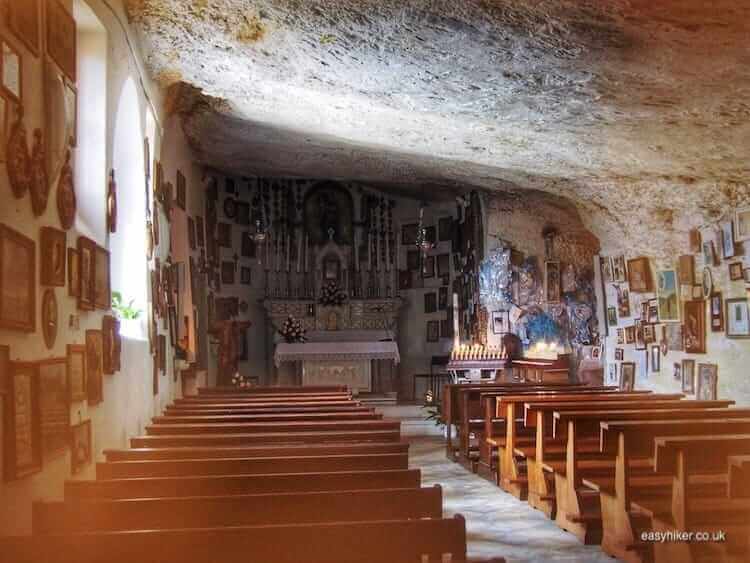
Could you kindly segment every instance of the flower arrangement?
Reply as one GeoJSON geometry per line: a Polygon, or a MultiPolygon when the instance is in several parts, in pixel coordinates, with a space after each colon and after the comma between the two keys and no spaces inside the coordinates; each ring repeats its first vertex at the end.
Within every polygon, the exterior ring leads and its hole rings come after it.
{"type": "Polygon", "coordinates": [[[237,371],[233,376],[231,381],[233,386],[237,388],[247,388],[251,387],[250,378],[242,375],[237,371]]]}
{"type": "Polygon", "coordinates": [[[306,341],[306,331],[303,326],[302,321],[296,319],[290,314],[279,331],[281,335],[286,341],[288,343],[301,343],[306,341]]]}
{"type": "Polygon", "coordinates": [[[331,280],[321,288],[321,295],[319,299],[319,304],[326,306],[341,306],[347,299],[347,295],[345,291],[339,287],[339,286],[335,281],[331,280]]]}

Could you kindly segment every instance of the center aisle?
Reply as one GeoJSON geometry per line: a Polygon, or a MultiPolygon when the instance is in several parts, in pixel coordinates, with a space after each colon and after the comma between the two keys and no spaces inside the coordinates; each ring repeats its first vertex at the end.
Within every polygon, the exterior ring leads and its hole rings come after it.
{"type": "Polygon", "coordinates": [[[618,561],[604,554],[598,545],[583,546],[574,536],[563,531],[543,514],[463,467],[446,459],[442,430],[432,421],[425,421],[426,410],[414,406],[378,407],[385,417],[402,421],[402,436],[410,442],[409,466],[422,469],[423,486],[439,484],[443,487],[443,504],[446,517],[460,512],[466,519],[468,557],[480,558],[502,554],[508,563],[552,563],[556,562],[585,563],[612,563],[618,561]]]}

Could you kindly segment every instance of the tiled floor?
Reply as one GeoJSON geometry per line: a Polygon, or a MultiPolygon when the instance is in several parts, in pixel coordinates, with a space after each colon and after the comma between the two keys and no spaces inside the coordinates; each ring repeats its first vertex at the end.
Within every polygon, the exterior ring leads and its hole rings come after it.
{"type": "Polygon", "coordinates": [[[402,419],[402,432],[410,442],[410,465],[422,469],[423,485],[440,484],[443,488],[445,516],[461,513],[466,518],[469,557],[505,557],[508,563],[532,562],[536,563],[559,562],[581,563],[610,562],[616,561],[604,554],[599,547],[582,545],[575,537],[563,531],[542,514],[487,481],[468,471],[461,466],[446,459],[441,432],[433,423],[424,423],[422,416],[425,411],[412,407],[382,408],[385,416],[402,419]]]}

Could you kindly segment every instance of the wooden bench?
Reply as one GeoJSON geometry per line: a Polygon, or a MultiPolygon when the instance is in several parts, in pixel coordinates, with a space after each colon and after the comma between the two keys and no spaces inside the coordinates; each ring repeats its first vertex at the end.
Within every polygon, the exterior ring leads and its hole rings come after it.
{"type": "Polygon", "coordinates": [[[442,517],[442,491],[439,485],[427,488],[308,492],[300,493],[271,493],[248,495],[135,499],[102,501],[34,502],[33,507],[33,535],[41,535],[130,530],[161,530],[187,528],[205,528],[225,526],[252,526],[291,523],[347,522],[371,520],[398,520],[442,517]]]}
{"type": "Polygon", "coordinates": [[[404,442],[378,443],[365,443],[322,444],[260,445],[255,446],[162,448],[118,449],[107,450],[103,452],[107,461],[163,460],[170,459],[193,459],[271,457],[309,455],[338,455],[391,453],[408,454],[409,444],[404,442]]]}
{"type": "MultiPolygon", "coordinates": [[[[750,418],[720,419],[629,421],[601,421],[601,450],[615,455],[615,474],[583,478],[583,484],[599,492],[603,527],[602,548],[605,553],[629,562],[642,563],[649,559],[651,546],[639,542],[639,532],[651,526],[650,518],[631,507],[631,501],[643,498],[671,498],[672,477],[668,475],[652,474],[631,475],[629,464],[625,462],[630,456],[639,457],[652,454],[656,437],[670,435],[693,435],[703,433],[715,435],[750,431],[750,418]]],[[[690,483],[692,493],[697,494],[726,491],[726,475],[702,475],[690,483]]]]}
{"type": "Polygon", "coordinates": [[[272,422],[301,421],[323,421],[356,420],[382,420],[383,416],[373,412],[335,413],[284,413],[250,414],[202,415],[194,415],[190,416],[169,414],[165,416],[157,416],[152,419],[152,424],[192,424],[225,423],[272,422]]]}
{"type": "Polygon", "coordinates": [[[229,408],[195,407],[183,407],[167,406],[165,410],[165,415],[192,416],[219,416],[227,414],[233,414],[242,415],[247,414],[286,413],[337,413],[374,412],[371,408],[364,406],[353,404],[352,405],[330,406],[299,406],[295,405],[273,406],[261,406],[229,408]]]}
{"type": "MultiPolygon", "coordinates": [[[[735,498],[742,497],[750,497],[750,455],[733,455],[729,457],[729,495],[735,498]]],[[[747,430],[743,429],[736,432],[750,432],[750,429],[747,430]]]]}
{"type": "Polygon", "coordinates": [[[262,457],[258,458],[191,459],[110,462],[97,463],[96,468],[97,479],[214,475],[245,475],[260,474],[326,472],[354,470],[408,469],[408,454],[352,454],[348,455],[262,457]]]}
{"type": "Polygon", "coordinates": [[[211,405],[246,406],[262,405],[266,404],[271,405],[307,405],[305,404],[345,405],[358,403],[347,396],[302,396],[298,397],[268,396],[261,395],[256,397],[222,396],[212,396],[205,398],[190,397],[178,398],[173,401],[174,405],[180,406],[184,405],[191,406],[211,405]]]}
{"type": "Polygon", "coordinates": [[[231,386],[201,387],[198,390],[198,395],[233,394],[239,395],[282,394],[301,395],[310,394],[335,393],[349,393],[348,387],[344,385],[312,385],[310,386],[261,386],[245,388],[239,388],[231,386]]]}
{"type": "Polygon", "coordinates": [[[448,519],[403,520],[208,528],[152,531],[103,532],[44,536],[44,542],[31,538],[4,538],[0,544],[0,551],[7,561],[15,563],[132,563],[213,563],[244,563],[252,562],[296,563],[416,563],[426,556],[432,561],[441,561],[444,554],[451,554],[453,563],[466,563],[466,539],[465,520],[460,516],[448,519]]]}
{"type": "Polygon", "coordinates": [[[272,431],[276,433],[289,432],[315,432],[361,430],[369,431],[386,430],[400,430],[400,425],[399,421],[383,420],[365,420],[361,421],[311,421],[307,422],[241,423],[201,424],[154,424],[146,426],[146,433],[153,436],[162,435],[186,435],[197,434],[201,435],[216,434],[230,434],[237,433],[248,434],[272,431]]]}
{"type": "Polygon", "coordinates": [[[94,481],[71,480],[65,481],[64,494],[66,500],[87,499],[113,499],[200,496],[216,496],[271,493],[377,489],[414,488],[421,485],[421,471],[417,469],[400,469],[395,470],[343,471],[333,472],[261,474],[257,475],[232,475],[118,479],[94,481]]]}

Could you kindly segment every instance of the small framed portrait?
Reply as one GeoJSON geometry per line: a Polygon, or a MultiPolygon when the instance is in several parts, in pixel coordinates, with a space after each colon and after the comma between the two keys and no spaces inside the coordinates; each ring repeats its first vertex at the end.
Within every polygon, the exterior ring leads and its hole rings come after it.
{"type": "Polygon", "coordinates": [[[400,270],[398,273],[399,290],[407,290],[411,289],[412,283],[412,272],[409,270],[400,270]]]}
{"type": "Polygon", "coordinates": [[[94,265],[94,295],[95,305],[96,309],[109,310],[111,307],[110,260],[110,255],[109,251],[102,247],[96,245],[96,257],[94,265]]]}
{"type": "Polygon", "coordinates": [[[80,402],[86,399],[87,395],[86,362],[86,347],[81,345],[74,345],[70,344],[66,346],[67,374],[67,379],[68,399],[70,403],[80,402]]]}
{"type": "Polygon", "coordinates": [[[609,283],[613,282],[612,259],[607,257],[600,256],[599,260],[602,279],[604,283],[609,283]]]}
{"type": "Polygon", "coordinates": [[[438,219],[438,240],[441,242],[447,242],[451,241],[453,237],[453,233],[454,221],[452,217],[443,217],[438,219]]]}
{"type": "Polygon", "coordinates": [[[634,362],[622,362],[620,368],[620,376],[619,387],[621,391],[633,391],[634,387],[635,379],[636,366],[634,362]]]}
{"type": "Polygon", "coordinates": [[[660,303],[658,299],[650,299],[647,303],[647,307],[646,322],[652,324],[656,324],[660,322],[669,322],[666,320],[661,318],[660,313],[659,307],[660,303]]]}
{"type": "Polygon", "coordinates": [[[66,235],[65,231],[49,227],[41,227],[40,232],[40,255],[41,259],[40,276],[40,282],[42,285],[62,287],[65,286],[66,278],[67,244],[66,235]]]}
{"type": "Polygon", "coordinates": [[[677,362],[673,363],[673,376],[674,380],[679,381],[681,381],[681,364],[677,362]]]}
{"type": "Polygon", "coordinates": [[[203,248],[205,245],[205,241],[204,220],[202,216],[195,216],[195,226],[196,242],[197,246],[203,248]]]}
{"type": "Polygon", "coordinates": [[[70,430],[71,438],[71,471],[73,475],[79,474],[87,466],[91,464],[93,458],[92,449],[92,428],[91,421],[87,420],[79,424],[71,426],[70,430]]]}
{"type": "Polygon", "coordinates": [[[240,282],[244,285],[251,285],[251,276],[252,276],[251,272],[252,272],[251,268],[247,267],[242,267],[241,270],[240,282]]]}
{"type": "Polygon", "coordinates": [[[561,275],[559,262],[553,261],[545,261],[545,267],[544,290],[547,303],[557,303],[560,301],[561,287],[561,275]]]}
{"type": "Polygon", "coordinates": [[[618,328],[616,332],[616,343],[622,345],[620,344],[625,344],[625,330],[622,328],[618,328]]]}
{"type": "Polygon", "coordinates": [[[105,315],[102,319],[102,333],[103,355],[102,359],[103,373],[111,375],[120,370],[120,362],[121,344],[119,330],[119,321],[114,317],[110,315],[105,315]]]}
{"type": "Polygon", "coordinates": [[[616,307],[612,306],[607,308],[607,320],[608,326],[612,327],[617,326],[618,322],[617,315],[617,311],[616,307]]]}
{"type": "Polygon", "coordinates": [[[698,298],[708,299],[713,291],[713,277],[710,268],[705,267],[702,273],[702,277],[701,294],[698,298]]]}
{"type": "Polygon", "coordinates": [[[684,351],[683,324],[668,324],[664,326],[664,334],[667,344],[668,350],[673,351],[684,351]]]}
{"type": "Polygon", "coordinates": [[[678,260],[678,269],[679,281],[681,285],[693,285],[695,282],[695,264],[694,255],[681,255],[678,260]]]}
{"type": "Polygon", "coordinates": [[[612,258],[612,277],[614,282],[619,283],[623,283],[627,280],[627,275],[626,262],[624,256],[620,255],[612,258]]]}
{"type": "Polygon", "coordinates": [[[635,350],[646,350],[646,343],[644,338],[643,329],[644,324],[640,321],[636,321],[634,326],[635,334],[635,350]]]}
{"type": "Polygon", "coordinates": [[[660,345],[656,344],[651,346],[650,350],[651,354],[650,360],[651,372],[654,373],[659,373],[660,371],[661,350],[660,345]]]}
{"type": "Polygon", "coordinates": [[[691,228],[688,234],[689,238],[689,247],[691,253],[696,254],[701,252],[702,244],[702,238],[700,230],[696,228],[691,228]]]}
{"type": "Polygon", "coordinates": [[[413,271],[419,270],[420,256],[420,252],[417,250],[407,250],[407,269],[413,271]]]}
{"type": "Polygon", "coordinates": [[[435,292],[429,292],[424,294],[424,313],[429,314],[433,313],[437,311],[437,297],[435,292]]]}
{"type": "Polygon", "coordinates": [[[591,351],[591,359],[598,360],[602,359],[601,358],[602,353],[602,349],[601,345],[593,345],[591,351]]]}
{"type": "Polygon", "coordinates": [[[636,330],[635,326],[631,325],[632,326],[625,327],[625,343],[628,344],[634,344],[635,342],[636,336],[636,330]]]}
{"type": "Polygon", "coordinates": [[[687,353],[705,353],[705,341],[706,337],[705,330],[705,302],[702,300],[693,300],[685,303],[684,308],[684,321],[683,326],[684,344],[684,348],[687,353]]]}
{"type": "Polygon", "coordinates": [[[43,453],[45,457],[54,455],[67,449],[69,443],[68,439],[69,423],[69,399],[67,380],[67,358],[52,358],[37,362],[38,366],[40,399],[40,417],[42,432],[43,453]]]}
{"type": "Polygon", "coordinates": [[[412,223],[408,224],[402,225],[401,232],[401,245],[415,245],[416,243],[418,232],[418,227],[419,227],[417,223],[412,223]]]}
{"type": "Polygon", "coordinates": [[[642,325],[643,335],[643,339],[645,344],[649,344],[655,342],[656,342],[656,330],[654,325],[645,323],[642,325]]]}
{"type": "Polygon", "coordinates": [[[606,383],[610,385],[618,383],[618,364],[614,363],[609,363],[608,366],[607,381],[606,383]]]}
{"type": "Polygon", "coordinates": [[[722,248],[722,255],[724,259],[735,257],[735,251],[734,230],[732,221],[725,221],[720,224],[722,248]]]}
{"type": "Polygon", "coordinates": [[[49,55],[59,67],[70,81],[77,82],[76,70],[77,58],[77,33],[76,22],[72,15],[59,0],[47,0],[47,10],[45,19],[47,23],[46,48],[49,55]]]}
{"type": "Polygon", "coordinates": [[[437,256],[437,274],[439,277],[450,276],[450,255],[446,253],[437,256]]]}
{"type": "Polygon", "coordinates": [[[449,294],[447,285],[439,288],[438,293],[438,310],[444,310],[448,309],[449,294]]]}
{"type": "Polygon", "coordinates": [[[726,336],[729,338],[750,338],[750,318],[748,307],[748,300],[744,298],[726,299],[726,336]]]}
{"type": "Polygon", "coordinates": [[[178,207],[184,211],[186,210],[186,181],[185,177],[179,169],[178,169],[176,173],[176,187],[175,202],[178,207]]]}
{"type": "Polygon", "coordinates": [[[89,405],[95,405],[103,402],[103,338],[100,330],[86,330],[86,365],[87,387],[87,399],[89,405]]]}
{"type": "Polygon", "coordinates": [[[435,256],[427,256],[423,258],[422,277],[424,278],[431,278],[435,277],[435,256]]]}
{"type": "Polygon", "coordinates": [[[704,266],[712,266],[717,265],[717,257],[713,241],[704,241],[702,245],[703,255],[703,260],[704,266]]]}
{"type": "Polygon", "coordinates": [[[10,100],[18,104],[23,104],[23,87],[22,58],[20,52],[16,49],[4,38],[0,38],[0,48],[2,51],[2,60],[0,61],[1,77],[0,85],[3,94],[10,100]]]}
{"type": "Polygon", "coordinates": [[[654,311],[655,320],[649,320],[649,322],[680,322],[680,301],[678,293],[678,278],[676,270],[657,270],[657,298],[655,304],[654,311]]]}
{"type": "Polygon", "coordinates": [[[630,291],[634,293],[645,293],[653,291],[653,282],[649,260],[647,257],[640,257],[627,261],[628,276],[628,280],[630,291]]]}
{"type": "Polygon", "coordinates": [[[683,359],[681,365],[681,372],[682,392],[685,393],[691,394],[695,393],[695,360],[691,359],[683,359]]]}
{"type": "Polygon", "coordinates": [[[720,332],[724,330],[724,310],[722,296],[722,292],[716,292],[711,295],[710,302],[710,326],[712,332],[720,332]]]}
{"type": "Polygon", "coordinates": [[[92,240],[85,237],[79,237],[77,243],[77,251],[79,262],[80,288],[78,300],[78,308],[82,310],[95,310],[95,305],[94,281],[95,271],[95,265],[97,253],[96,249],[97,245],[92,240]]]}
{"type": "Polygon", "coordinates": [[[221,280],[223,284],[229,285],[235,283],[235,263],[231,261],[223,261],[221,265],[221,280]]]}
{"type": "Polygon", "coordinates": [[[697,379],[696,400],[717,400],[718,369],[718,364],[700,363],[697,368],[697,379]]]}
{"type": "Polygon", "coordinates": [[[631,317],[631,312],[630,297],[628,288],[622,286],[618,284],[614,286],[616,291],[617,297],[617,304],[619,316],[620,318],[631,317]]]}
{"type": "Polygon", "coordinates": [[[729,264],[729,276],[731,281],[743,280],[743,266],[742,262],[734,262],[729,264]]]}
{"type": "Polygon", "coordinates": [[[235,222],[239,225],[245,226],[249,226],[251,221],[250,205],[246,202],[242,201],[236,201],[236,211],[235,222]]]}
{"type": "Polygon", "coordinates": [[[426,338],[427,342],[439,342],[439,336],[440,322],[436,320],[427,321],[426,331],[426,338]]]}
{"type": "Polygon", "coordinates": [[[615,348],[614,352],[614,356],[616,361],[623,361],[624,359],[624,349],[620,348],[615,348]]]}
{"type": "Polygon", "coordinates": [[[219,247],[226,248],[232,248],[232,228],[230,223],[219,222],[217,226],[217,233],[218,243],[219,247]]]}
{"type": "Polygon", "coordinates": [[[4,456],[5,468],[4,475],[6,480],[16,480],[41,471],[42,467],[42,444],[39,378],[38,364],[30,362],[11,362],[11,374],[8,380],[4,433],[4,456]]]}
{"type": "Polygon", "coordinates": [[[492,328],[493,334],[504,334],[510,332],[510,318],[508,310],[499,310],[497,311],[493,311],[491,315],[492,328]]]}
{"type": "Polygon", "coordinates": [[[37,292],[36,267],[36,245],[33,240],[10,228],[0,223],[0,328],[29,332],[34,332],[36,328],[36,296],[37,292]]]}
{"type": "Polygon", "coordinates": [[[81,286],[79,257],[77,250],[73,248],[67,248],[67,265],[68,287],[68,296],[76,298],[80,297],[81,286]]]}
{"type": "Polygon", "coordinates": [[[188,245],[190,250],[196,250],[197,246],[196,242],[195,223],[192,217],[188,216],[187,219],[187,231],[188,245]]]}
{"type": "Polygon", "coordinates": [[[736,210],[734,223],[735,231],[735,240],[740,242],[750,240],[750,207],[744,207],[736,210]]]}

